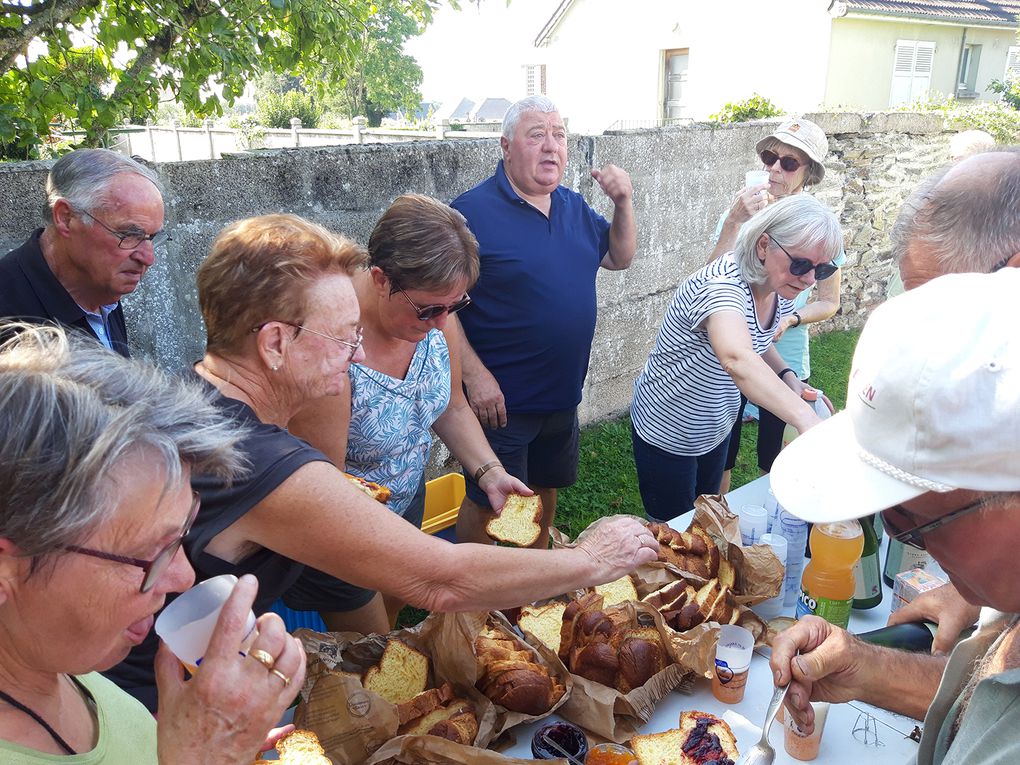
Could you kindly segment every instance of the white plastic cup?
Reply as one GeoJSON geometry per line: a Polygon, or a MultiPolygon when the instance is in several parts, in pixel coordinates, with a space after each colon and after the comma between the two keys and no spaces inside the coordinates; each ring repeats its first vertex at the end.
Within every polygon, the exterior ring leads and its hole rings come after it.
{"type": "Polygon", "coordinates": [[[810,702],[814,712],[814,729],[810,735],[804,733],[793,719],[792,715],[787,715],[784,721],[784,749],[789,756],[797,760],[808,761],[816,759],[819,753],[821,739],[824,729],[829,707],[829,702],[810,702]]]}
{"type": "Polygon", "coordinates": [[[778,504],[773,490],[769,487],[764,504],[767,514],[767,533],[779,533],[779,529],[776,526],[776,519],[778,512],[778,504]]]}
{"type": "MultiPolygon", "coordinates": [[[[230,573],[208,579],[181,594],[164,609],[155,622],[155,631],[191,673],[195,674],[207,649],[223,606],[239,579],[230,573]]],[[[253,638],[256,618],[253,612],[249,611],[244,639],[240,650],[245,650],[253,638]]]]}
{"type": "Polygon", "coordinates": [[[722,625],[719,630],[715,656],[715,670],[712,682],[713,694],[718,701],[732,704],[739,703],[743,697],[754,645],[754,636],[748,629],[735,625],[722,625]]]}
{"type": "Polygon", "coordinates": [[[758,186],[769,185],[770,173],[766,170],[750,170],[745,173],[745,188],[750,188],[758,186]]]}
{"type": "Polygon", "coordinates": [[[795,606],[801,592],[801,575],[804,563],[804,552],[806,548],[808,535],[808,526],[807,522],[797,517],[779,505],[777,520],[779,527],[779,533],[786,538],[788,547],[784,587],[784,608],[791,608],[795,606]]]}
{"type": "Polygon", "coordinates": [[[766,533],[760,538],[759,543],[768,544],[784,568],[784,582],[777,595],[752,607],[755,612],[763,619],[767,621],[779,616],[782,612],[784,605],[785,583],[785,570],[788,547],[787,539],[776,533],[766,533]]]}
{"type": "Polygon", "coordinates": [[[739,508],[739,521],[742,543],[745,546],[757,544],[761,536],[767,532],[767,511],[763,506],[755,505],[746,505],[739,508]]]}

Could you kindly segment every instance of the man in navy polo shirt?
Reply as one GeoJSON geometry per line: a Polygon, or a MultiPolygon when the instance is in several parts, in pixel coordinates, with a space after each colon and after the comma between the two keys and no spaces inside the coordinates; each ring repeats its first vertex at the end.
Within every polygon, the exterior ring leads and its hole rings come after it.
{"type": "Polygon", "coordinates": [[[46,227],[35,230],[26,242],[0,259],[0,316],[35,322],[52,321],[84,332],[118,353],[128,356],[127,333],[120,299],[134,290],[155,258],[154,249],[170,238],[163,230],[164,206],[159,180],[152,170],[128,157],[105,149],[80,149],[63,156],[52,168],[47,179],[46,227]]]}
{"type": "Polygon", "coordinates": [[[561,186],[567,157],[567,131],[555,105],[545,96],[532,96],[514,104],[503,119],[502,156],[494,175],[456,199],[451,205],[464,215],[480,246],[481,274],[471,293],[473,305],[458,315],[466,338],[463,351],[463,378],[469,401],[501,463],[483,465],[474,475],[467,475],[467,496],[460,509],[457,527],[458,541],[487,542],[483,526],[493,513],[475,480],[489,469],[504,469],[526,481],[541,497],[544,509],[543,531],[534,546],[545,547],[555,513],[557,488],[571,485],[576,480],[578,447],[577,410],[588,365],[596,318],[595,280],[599,267],[617,271],[629,267],[637,249],[630,177],[613,164],[590,173],[614,204],[612,224],[591,209],[580,194],[561,186]]]}

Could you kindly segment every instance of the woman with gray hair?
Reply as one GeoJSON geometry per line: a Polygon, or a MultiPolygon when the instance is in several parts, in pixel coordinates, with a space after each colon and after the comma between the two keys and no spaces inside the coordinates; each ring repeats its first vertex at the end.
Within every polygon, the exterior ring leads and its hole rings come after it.
{"type": "Polygon", "coordinates": [[[272,651],[280,671],[297,681],[289,688],[258,662],[239,653],[246,617],[258,584],[251,578],[241,579],[227,603],[199,674],[185,683],[182,665],[163,646],[155,666],[162,693],[158,726],[147,710],[96,672],[111,668],[148,634],[168,594],[188,589],[195,576],[180,546],[198,511],[198,500],[189,483],[192,470],[229,478],[239,473],[242,461],[235,447],[244,433],[218,414],[200,388],[174,383],[147,365],[122,359],[88,340],[55,328],[33,328],[23,324],[3,327],[19,334],[0,348],[0,761],[23,765],[71,761],[110,765],[124,763],[249,763],[299,689],[304,670],[304,653],[274,614],[261,617],[252,650],[272,651]]]}
{"type": "MultiPolygon", "coordinates": [[[[398,196],[376,224],[368,243],[369,265],[352,277],[361,313],[365,360],[350,364],[349,383],[339,397],[319,398],[290,421],[289,431],[320,447],[334,463],[351,473],[392,489],[387,507],[420,529],[425,507],[425,471],[432,442],[430,429],[434,429],[453,454],[471,473],[481,472],[480,483],[493,507],[501,508],[508,493],[533,494],[526,485],[507,473],[497,459],[467,401],[461,381],[460,345],[447,337],[448,316],[471,306],[468,291],[479,274],[478,246],[461,213],[438,201],[423,195],[398,196]]],[[[284,599],[291,608],[321,611],[327,626],[333,631],[386,632],[393,624],[404,601],[348,584],[309,567],[284,599]],[[337,613],[328,604],[347,601],[353,609],[337,613]]]]}
{"type": "Polygon", "coordinates": [[[795,195],[767,207],[742,226],[733,252],[713,261],[681,283],[667,310],[653,350],[634,386],[632,437],[641,493],[646,512],[652,519],[667,520],[691,509],[695,496],[719,491],[729,433],[739,408],[741,393],[762,405],[802,432],[819,422],[813,410],[799,396],[806,387],[784,363],[771,341],[783,317],[791,313],[793,298],[812,285],[833,275],[838,268],[831,262],[842,249],[842,232],[836,217],[810,196],[795,195]]]}

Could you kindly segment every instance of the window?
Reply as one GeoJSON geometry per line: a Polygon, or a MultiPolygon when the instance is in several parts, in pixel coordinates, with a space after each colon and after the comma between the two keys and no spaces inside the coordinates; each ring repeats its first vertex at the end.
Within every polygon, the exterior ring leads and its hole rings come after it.
{"type": "Polygon", "coordinates": [[[930,87],[935,49],[935,42],[904,40],[898,40],[895,47],[893,76],[889,102],[889,106],[894,106],[911,104],[927,96],[930,87]]]}
{"type": "Polygon", "coordinates": [[[526,96],[539,95],[544,95],[547,93],[546,86],[546,64],[524,65],[526,80],[526,96]]]}
{"type": "Polygon", "coordinates": [[[1007,81],[1016,81],[1020,80],[1020,46],[1010,46],[1007,53],[1006,65],[1003,79],[1007,81]]]}
{"type": "Polygon", "coordinates": [[[663,94],[662,117],[667,120],[685,116],[684,94],[688,77],[689,49],[664,50],[663,94]]]}
{"type": "Polygon", "coordinates": [[[981,52],[981,45],[967,44],[964,48],[960,64],[960,79],[958,84],[957,93],[957,98],[976,98],[977,94],[977,75],[981,52]]]}

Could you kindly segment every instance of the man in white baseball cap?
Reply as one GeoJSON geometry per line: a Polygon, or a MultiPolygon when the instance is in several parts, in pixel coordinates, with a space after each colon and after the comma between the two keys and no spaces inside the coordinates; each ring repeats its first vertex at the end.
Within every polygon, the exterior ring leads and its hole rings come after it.
{"type": "Polygon", "coordinates": [[[949,660],[873,646],[820,619],[808,616],[776,638],[771,661],[777,685],[793,682],[786,704],[799,724],[814,727],[809,700],[844,701],[857,699],[926,721],[917,763],[1014,763],[1020,761],[1020,628],[1020,589],[1015,585],[1020,571],[1020,373],[1020,270],[1008,268],[992,274],[962,274],[941,277],[884,304],[871,315],[857,346],[849,383],[847,409],[799,437],[776,459],[771,476],[776,498],[793,513],[816,523],[858,518],[880,511],[888,532],[904,543],[928,549],[967,601],[996,608],[999,614],[956,648],[949,660]]]}

